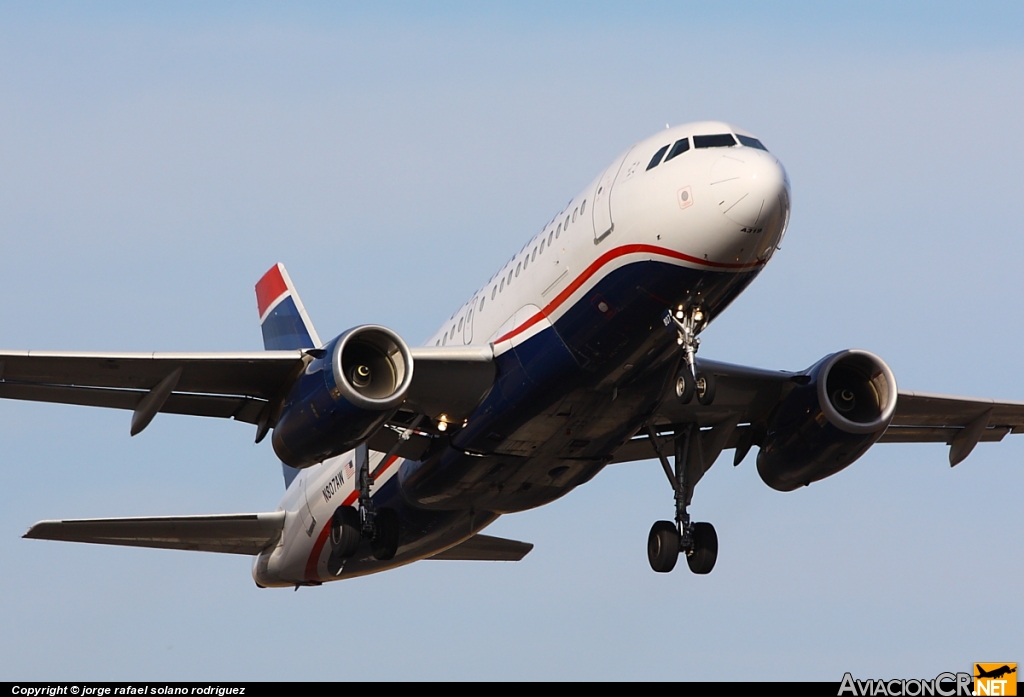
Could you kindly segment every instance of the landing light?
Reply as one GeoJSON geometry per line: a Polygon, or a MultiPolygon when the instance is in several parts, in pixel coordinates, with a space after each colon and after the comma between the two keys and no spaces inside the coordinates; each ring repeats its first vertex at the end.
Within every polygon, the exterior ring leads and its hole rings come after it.
{"type": "Polygon", "coordinates": [[[699,310],[695,310],[693,314],[693,318],[695,322],[699,322],[703,320],[703,315],[702,311],[698,309],[699,310]]]}
{"type": "Polygon", "coordinates": [[[447,414],[442,414],[438,416],[437,425],[437,430],[440,432],[445,432],[448,427],[448,420],[449,418],[447,414]]]}

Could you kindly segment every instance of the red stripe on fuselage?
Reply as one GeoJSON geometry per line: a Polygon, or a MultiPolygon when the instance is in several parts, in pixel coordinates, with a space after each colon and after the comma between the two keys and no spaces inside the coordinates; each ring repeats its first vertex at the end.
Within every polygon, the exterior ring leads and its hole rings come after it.
{"type": "Polygon", "coordinates": [[[286,293],[288,289],[280,270],[280,264],[275,264],[258,282],[255,287],[257,298],[259,317],[262,320],[268,308],[279,298],[286,293]]]}
{"type": "MultiPolygon", "coordinates": [[[[314,581],[319,580],[317,569],[318,564],[321,554],[329,536],[332,521],[328,520],[320,532],[314,544],[307,562],[305,570],[305,581],[314,581]]],[[[354,489],[344,500],[341,505],[346,506],[352,505],[358,498],[358,490],[354,489]]],[[[393,455],[385,464],[374,480],[380,478],[394,463],[399,458],[393,455]]]]}
{"type": "Polygon", "coordinates": [[[744,263],[727,263],[704,260],[669,249],[647,244],[633,244],[618,247],[610,250],[599,257],[580,274],[545,307],[522,324],[496,340],[495,344],[508,340],[525,331],[543,319],[548,317],[588,280],[598,272],[601,268],[617,258],[631,254],[654,254],[712,268],[738,270],[763,266],[766,260],[744,263]]]}

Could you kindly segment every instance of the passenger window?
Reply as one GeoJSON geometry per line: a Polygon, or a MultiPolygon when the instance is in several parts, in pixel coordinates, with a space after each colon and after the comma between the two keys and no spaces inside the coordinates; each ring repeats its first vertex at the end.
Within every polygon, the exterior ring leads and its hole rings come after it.
{"type": "Polygon", "coordinates": [[[547,239],[548,246],[550,246],[552,242],[554,235],[554,231],[553,231],[549,233],[548,241],[547,239]]]}
{"type": "Polygon", "coordinates": [[[665,145],[656,152],[646,169],[649,170],[655,167],[661,163],[662,158],[665,154],[669,147],[669,145],[665,145]]]}
{"type": "Polygon", "coordinates": [[[495,297],[498,289],[496,284],[496,286],[492,287],[492,292],[491,297],[493,301],[495,297]]]}
{"type": "Polygon", "coordinates": [[[441,345],[441,341],[440,339],[435,342],[435,346],[439,346],[441,345]]]}
{"type": "Polygon", "coordinates": [[[448,336],[446,332],[445,334],[442,341],[442,345],[446,345],[447,344],[448,336]]]}
{"type": "Polygon", "coordinates": [[[499,292],[504,290],[503,289],[505,284],[505,280],[506,279],[502,278],[500,284],[499,292]]]}
{"type": "Polygon", "coordinates": [[[530,259],[530,257],[528,253],[524,258],[523,263],[523,270],[525,271],[529,263],[530,259]]]}
{"type": "Polygon", "coordinates": [[[556,230],[555,237],[556,239],[559,238],[561,229],[561,227],[560,227],[556,230]]]}
{"type": "Polygon", "coordinates": [[[540,255],[541,253],[542,255],[545,244],[545,241],[543,240],[542,239],[539,249],[540,255]]]}
{"type": "Polygon", "coordinates": [[[581,205],[580,208],[580,215],[584,214],[586,205],[586,200],[584,200],[581,205]]]}
{"type": "Polygon", "coordinates": [[[484,297],[485,298],[481,298],[481,300],[479,310],[480,312],[481,310],[481,313],[484,308],[484,306],[486,298],[484,297]]]}
{"type": "Polygon", "coordinates": [[[677,156],[689,150],[689,138],[685,138],[678,141],[673,145],[672,149],[664,161],[667,162],[677,156]]]}
{"type": "Polygon", "coordinates": [[[535,261],[537,254],[537,250],[536,246],[533,250],[531,257],[533,261],[534,259],[535,261]]]}
{"type": "Polygon", "coordinates": [[[513,275],[513,270],[510,270],[507,281],[510,286],[511,282],[513,275]]]}
{"type": "Polygon", "coordinates": [[[730,147],[736,145],[736,141],[731,134],[716,134],[714,135],[699,135],[693,137],[694,144],[694,148],[730,147]]]}
{"type": "Polygon", "coordinates": [[[737,137],[742,145],[762,150],[767,151],[767,149],[758,139],[751,137],[737,134],[737,137]]]}
{"type": "Polygon", "coordinates": [[[515,275],[517,278],[519,274],[522,267],[522,263],[520,262],[517,266],[515,271],[515,275]]]}
{"type": "Polygon", "coordinates": [[[460,318],[458,327],[458,331],[460,331],[461,333],[463,326],[463,320],[464,319],[460,318]]]}
{"type": "Polygon", "coordinates": [[[575,222],[576,220],[577,215],[579,211],[578,207],[577,209],[574,210],[572,216],[572,222],[575,222]]]}
{"type": "Polygon", "coordinates": [[[563,229],[567,230],[569,225],[569,216],[566,217],[563,229]]]}

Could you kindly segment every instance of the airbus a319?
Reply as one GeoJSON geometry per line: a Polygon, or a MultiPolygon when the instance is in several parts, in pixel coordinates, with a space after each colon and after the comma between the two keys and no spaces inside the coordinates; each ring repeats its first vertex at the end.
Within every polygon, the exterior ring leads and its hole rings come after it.
{"type": "Polygon", "coordinates": [[[274,265],[256,284],[264,352],[146,354],[0,351],[0,397],[130,409],[132,436],[141,432],[159,412],[228,418],[254,425],[257,443],[268,435],[282,464],[286,489],[277,511],[246,514],[41,521],[24,535],[33,538],[253,555],[253,578],[261,587],[297,587],[369,574],[423,559],[520,560],[533,545],[481,533],[499,515],[550,504],[613,463],[657,459],[666,474],[664,519],[653,524],[646,544],[653,571],[670,572],[682,554],[693,573],[706,574],[715,566],[719,542],[712,524],[691,521],[688,511],[695,486],[725,449],[737,465],[757,446],[756,469],[768,487],[787,492],[840,472],[878,442],[940,442],[948,444],[950,465],[963,461],[979,441],[995,441],[1024,428],[1024,403],[901,392],[887,363],[870,352],[852,349],[829,354],[805,370],[786,372],[726,364],[697,356],[700,335],[761,273],[783,240],[790,214],[790,184],[783,166],[754,135],[726,123],[702,121],[664,130],[628,148],[548,222],[419,347],[411,349],[397,333],[381,326],[357,326],[322,342],[282,264],[274,265]]]}

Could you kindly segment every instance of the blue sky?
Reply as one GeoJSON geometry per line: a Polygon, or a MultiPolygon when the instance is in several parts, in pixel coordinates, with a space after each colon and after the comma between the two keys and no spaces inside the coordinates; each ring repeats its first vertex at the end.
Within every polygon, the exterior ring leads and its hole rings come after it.
{"type": "MultiPolygon", "coordinates": [[[[1024,135],[1024,11],[993,3],[821,4],[521,3],[514,9],[478,3],[339,5],[0,3],[0,345],[14,349],[111,350],[253,350],[261,347],[252,285],[274,261],[285,262],[322,337],[364,322],[382,322],[418,344],[623,148],[669,124],[715,117],[755,132],[787,167],[793,186],[793,218],[783,247],[757,281],[704,335],[702,356],[796,370],[841,347],[867,348],[887,359],[904,389],[1024,400],[1021,292],[1024,135]]],[[[242,557],[68,545],[19,539],[30,524],[44,518],[271,510],[282,492],[273,452],[241,424],[161,415],[140,437],[129,438],[127,413],[14,402],[0,404],[0,556],[0,677],[7,679],[414,679],[418,678],[685,679],[838,679],[849,669],[858,677],[929,677],[976,662],[1024,659],[1019,594],[1024,444],[1011,437],[950,470],[941,446],[877,446],[847,471],[801,491],[781,495],[760,483],[750,458],[735,470],[724,456],[698,486],[692,513],[717,525],[722,547],[717,568],[708,578],[650,572],[643,552],[650,523],[671,516],[671,495],[655,462],[615,466],[554,505],[500,519],[490,531],[537,544],[521,564],[421,563],[387,574],[295,592],[255,589],[242,557]]]]}

